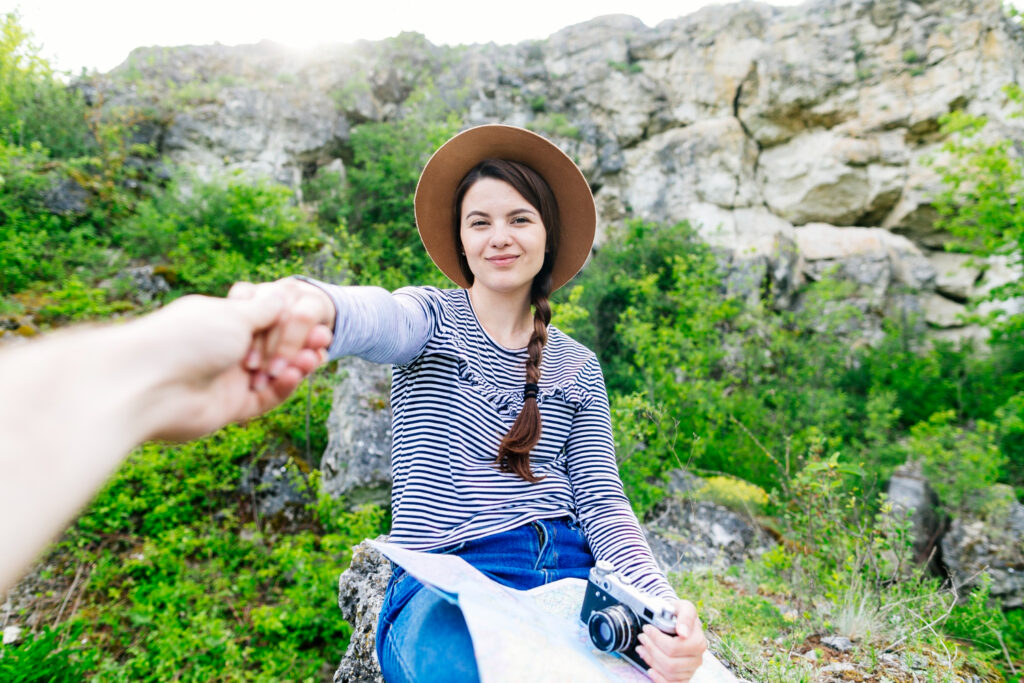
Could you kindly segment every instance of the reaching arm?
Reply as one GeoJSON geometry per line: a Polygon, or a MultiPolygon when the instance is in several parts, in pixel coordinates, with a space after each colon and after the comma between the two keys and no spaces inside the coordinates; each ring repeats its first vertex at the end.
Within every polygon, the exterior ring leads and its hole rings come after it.
{"type": "Polygon", "coordinates": [[[306,340],[274,382],[256,388],[242,361],[256,334],[275,325],[284,303],[275,296],[260,296],[244,301],[187,296],[152,314],[126,324],[64,332],[0,353],[0,373],[4,388],[0,401],[0,499],[19,515],[7,515],[0,523],[0,591],[10,585],[39,552],[95,493],[131,448],[148,439],[191,439],[216,430],[228,422],[250,418],[279,404],[322,359],[331,334],[323,326],[309,329],[306,340]]]}

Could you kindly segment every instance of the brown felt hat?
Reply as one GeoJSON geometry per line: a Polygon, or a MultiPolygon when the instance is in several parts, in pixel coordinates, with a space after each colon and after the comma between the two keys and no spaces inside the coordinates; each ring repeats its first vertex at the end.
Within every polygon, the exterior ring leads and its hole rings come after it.
{"type": "Polygon", "coordinates": [[[551,188],[558,204],[561,226],[557,257],[551,275],[551,291],[556,290],[570,280],[582,267],[590,253],[595,234],[596,210],[591,190],[581,171],[571,159],[555,145],[543,137],[526,129],[501,124],[489,124],[468,129],[451,138],[435,152],[426,165],[419,179],[415,196],[415,215],[420,237],[430,257],[444,274],[461,287],[468,287],[469,283],[460,269],[457,246],[453,237],[452,206],[459,183],[478,162],[491,157],[524,163],[541,175],[551,188]]]}

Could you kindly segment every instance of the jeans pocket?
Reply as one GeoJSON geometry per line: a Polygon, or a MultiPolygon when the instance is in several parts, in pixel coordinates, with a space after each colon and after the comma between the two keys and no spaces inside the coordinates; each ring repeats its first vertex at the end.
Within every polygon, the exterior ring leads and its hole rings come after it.
{"type": "Polygon", "coordinates": [[[412,596],[418,583],[410,574],[398,565],[394,565],[393,571],[386,588],[379,616],[379,623],[391,623],[404,605],[412,596]]]}

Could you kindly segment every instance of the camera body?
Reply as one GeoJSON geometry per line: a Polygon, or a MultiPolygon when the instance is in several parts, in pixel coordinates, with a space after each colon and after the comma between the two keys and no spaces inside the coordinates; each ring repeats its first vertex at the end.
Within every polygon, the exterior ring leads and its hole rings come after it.
{"type": "Polygon", "coordinates": [[[643,672],[650,668],[636,652],[637,638],[645,624],[651,624],[663,632],[674,635],[676,619],[671,606],[662,599],[643,594],[617,573],[609,562],[600,561],[591,569],[580,615],[581,622],[587,625],[592,643],[600,651],[617,653],[643,672]]]}

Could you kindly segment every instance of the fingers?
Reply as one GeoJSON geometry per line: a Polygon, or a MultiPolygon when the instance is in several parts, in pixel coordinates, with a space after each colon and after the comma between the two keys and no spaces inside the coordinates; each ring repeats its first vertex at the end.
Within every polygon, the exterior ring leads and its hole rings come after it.
{"type": "Polygon", "coordinates": [[[326,349],[330,344],[333,338],[333,333],[326,325],[316,325],[310,332],[305,344],[306,348],[315,349],[326,349]]]}
{"type": "MultiPolygon", "coordinates": [[[[253,342],[243,358],[243,367],[250,372],[255,372],[260,367],[265,349],[265,334],[258,333],[253,336],[253,342]]],[[[233,300],[251,300],[256,294],[258,285],[248,282],[240,281],[233,284],[228,293],[227,298],[233,300]]],[[[262,325],[257,329],[261,329],[267,325],[262,325]]],[[[250,386],[255,386],[254,380],[250,386]]],[[[278,309],[277,314],[281,313],[278,309]]]]}
{"type": "MultiPolygon", "coordinates": [[[[250,306],[243,310],[256,331],[251,344],[242,360],[243,367],[251,373],[251,388],[258,392],[264,391],[290,366],[297,367],[304,376],[323,361],[320,352],[329,345],[332,337],[331,329],[322,324],[325,313],[326,293],[289,277],[275,282],[258,284],[243,282],[234,283],[227,297],[250,306]],[[311,349],[315,354],[299,354],[305,349],[311,349]]],[[[290,384],[289,377],[281,386],[290,384]]]]}
{"type": "Polygon", "coordinates": [[[282,318],[281,323],[270,330],[267,341],[267,353],[271,360],[266,370],[273,379],[286,367],[288,361],[304,348],[313,328],[318,326],[319,303],[309,298],[302,298],[294,302],[282,318]]]}
{"type": "Polygon", "coordinates": [[[672,683],[689,680],[701,663],[703,654],[707,647],[707,642],[694,605],[688,601],[676,601],[676,635],[667,634],[652,626],[646,626],[639,638],[640,644],[638,652],[651,669],[651,678],[659,683],[672,683]]]}
{"type": "Polygon", "coordinates": [[[253,332],[265,330],[275,323],[284,311],[285,301],[281,296],[274,292],[265,290],[261,292],[256,292],[253,296],[237,300],[233,302],[236,308],[251,327],[253,332]]]}

